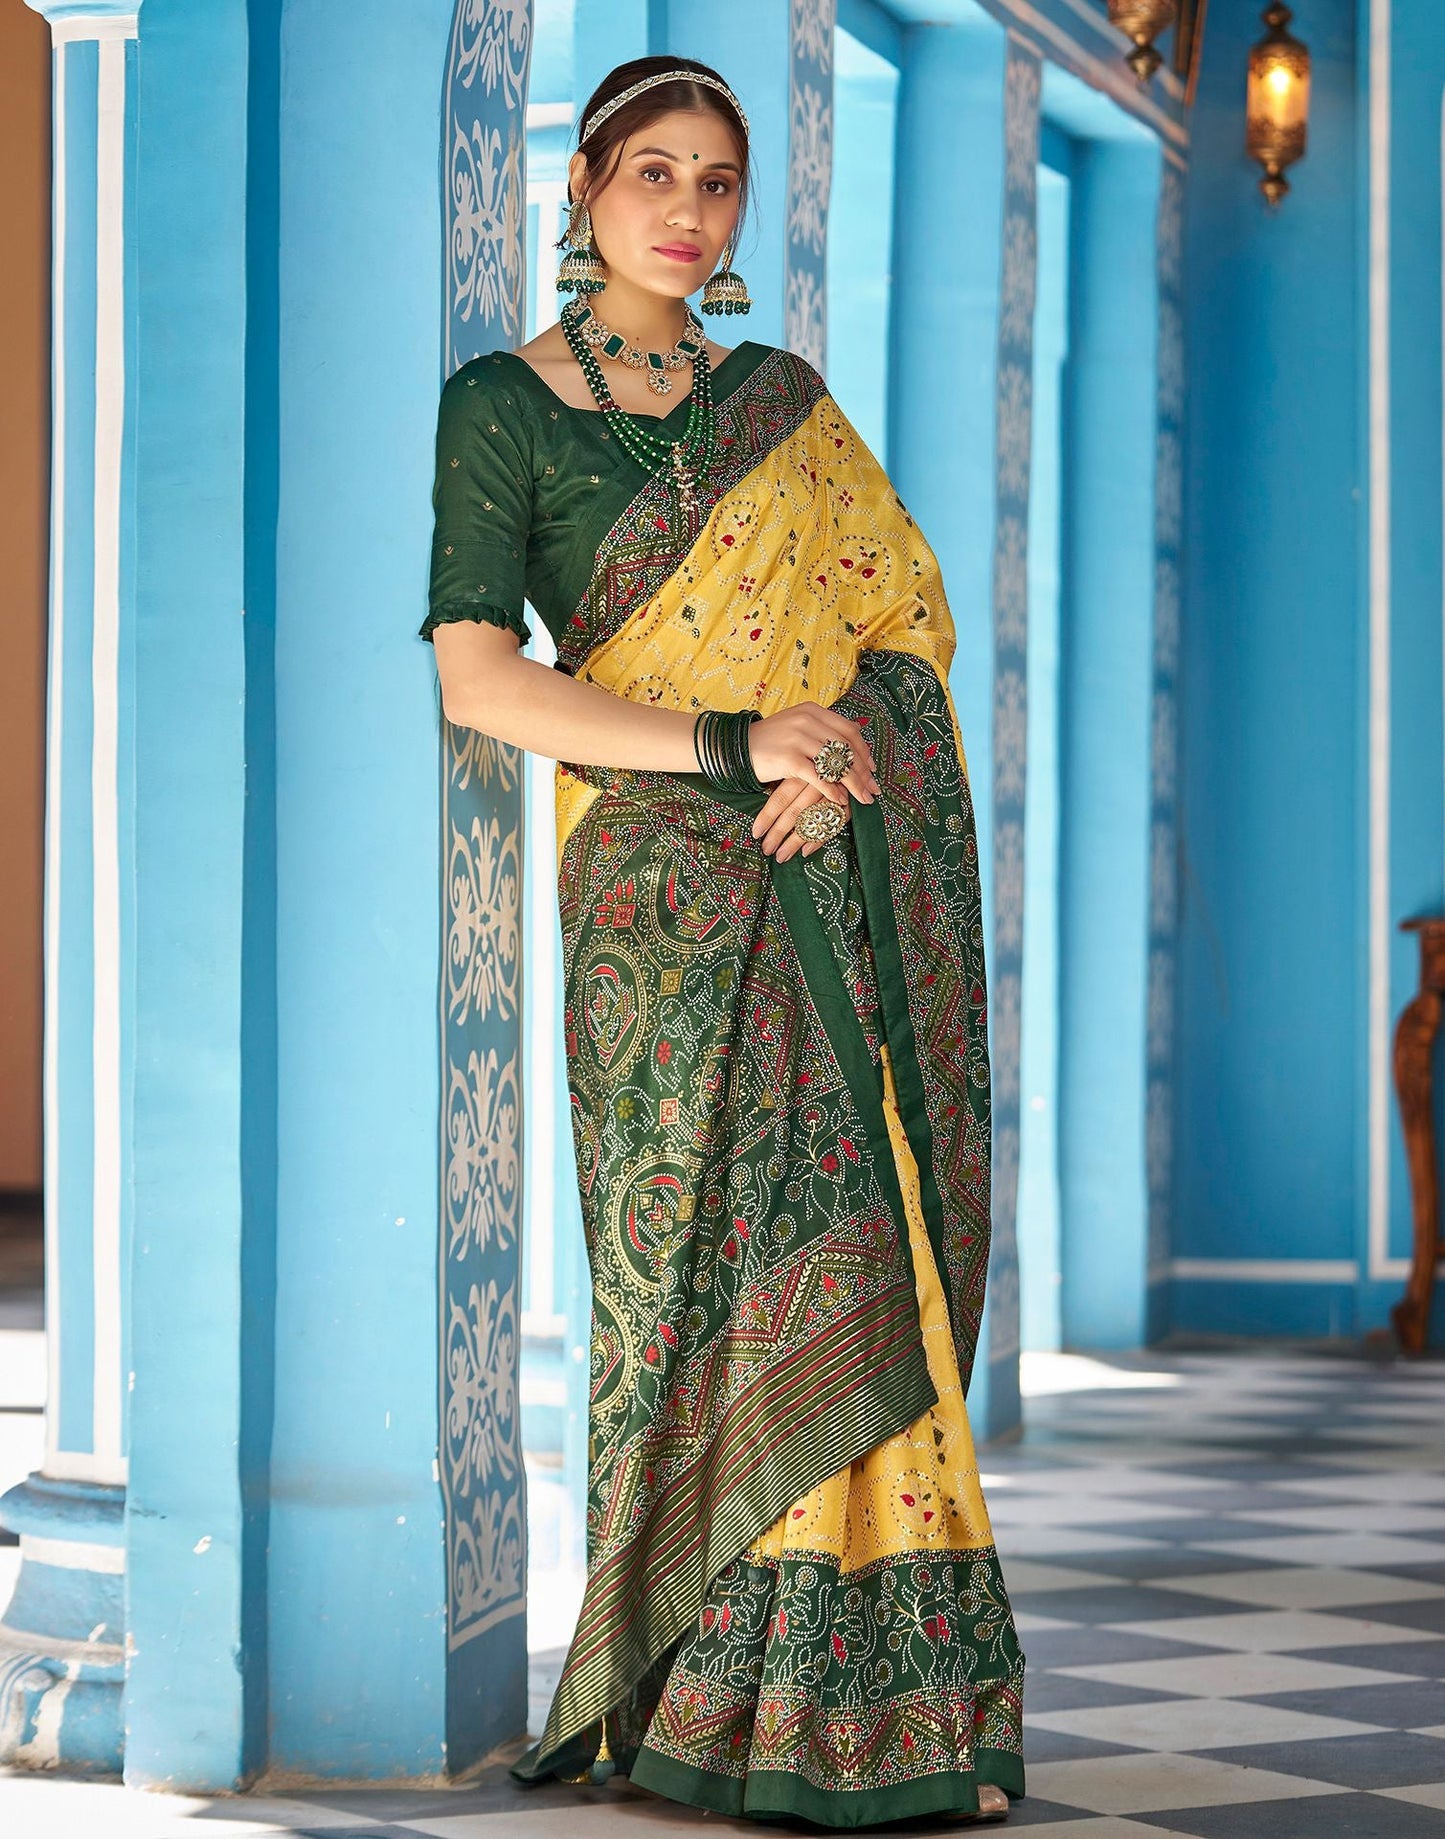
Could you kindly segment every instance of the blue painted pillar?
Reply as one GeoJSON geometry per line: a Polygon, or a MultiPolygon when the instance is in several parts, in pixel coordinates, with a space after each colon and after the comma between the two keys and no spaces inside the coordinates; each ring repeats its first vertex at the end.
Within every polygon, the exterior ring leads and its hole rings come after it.
{"type": "MultiPolygon", "coordinates": [[[[1075,251],[1069,401],[1071,518],[1064,549],[1065,610],[1061,692],[1061,910],[1059,1167],[1062,1214],[1063,1337],[1066,1346],[1114,1348],[1140,1346],[1148,1332],[1148,1194],[1146,1167],[1151,822],[1173,806],[1173,702],[1153,694],[1156,539],[1177,549],[1179,512],[1177,423],[1161,436],[1158,424],[1156,268],[1161,155],[1157,143],[1084,142],[1074,171],[1075,251]],[[1157,502],[1157,522],[1139,511],[1157,502]]],[[[1167,1053],[1166,1020],[1158,1019],[1153,1062],[1162,1070],[1167,1053]]],[[[1169,1003],[1170,985],[1161,980],[1157,1000],[1169,1003]]],[[[1160,935],[1170,916],[1156,907],[1160,935]]]]}
{"type": "Polygon", "coordinates": [[[733,265],[746,280],[754,305],[748,318],[708,321],[725,343],[738,343],[745,337],[776,345],[787,344],[785,301],[787,286],[790,167],[789,86],[791,63],[790,7],[779,0],[741,0],[725,10],[706,0],[666,0],[666,43],[655,48],[695,58],[713,66],[736,92],[749,122],[755,185],[746,228],[733,265]]]}
{"type": "Polygon", "coordinates": [[[0,1500],[0,1520],[20,1535],[21,1569],[0,1633],[0,1762],[36,1768],[116,1769],[122,1744],[124,1542],[129,1347],[124,1275],[131,1231],[128,1052],[134,1020],[132,970],[134,832],[125,791],[131,770],[133,606],[129,520],[133,495],[130,204],[133,182],[137,1],[81,6],[30,0],[50,21],[53,42],[54,238],[52,524],[48,671],[45,907],[44,1156],[48,1386],[44,1466],[0,1500]]]}
{"type": "MultiPolygon", "coordinates": [[[[573,18],[572,62],[573,79],[571,101],[574,122],[598,83],[618,64],[666,49],[666,0],[607,0],[606,5],[587,0],[575,6],[573,18]]],[[[567,151],[575,151],[577,135],[574,124],[567,151]]]]}
{"type": "Polygon", "coordinates": [[[269,1162],[264,1133],[246,1142],[246,1123],[275,1108],[267,1056],[255,1039],[268,1011],[266,983],[246,965],[271,925],[264,856],[253,862],[270,792],[265,750],[253,747],[247,723],[257,700],[244,539],[247,498],[247,208],[248,6],[237,0],[197,9],[181,0],[156,0],[143,14],[138,63],[136,239],[135,742],[133,794],[136,816],[135,1241],[129,1276],[132,1320],[130,1473],[126,1517],[126,1780],[202,1792],[236,1787],[259,1761],[265,1734],[264,1596],[271,1298],[269,1162]]]}
{"type": "Polygon", "coordinates": [[[266,1779],[431,1779],[461,1770],[525,1725],[524,1499],[516,1428],[517,1010],[515,779],[482,737],[441,729],[432,657],[414,637],[425,601],[437,392],[467,326],[514,343],[522,295],[512,185],[526,93],[528,39],[514,12],[501,65],[491,55],[496,10],[438,0],[402,11],[377,0],[149,0],[138,48],[135,17],[56,7],[56,536],[50,658],[47,1105],[51,1389],[46,1464],[3,1504],[23,1540],[21,1587],[0,1630],[0,1699],[10,1763],[118,1771],[132,1784],[216,1793],[266,1779]],[[338,172],[367,208],[337,211],[338,172]]]}
{"type": "MultiPolygon", "coordinates": [[[[995,595],[1019,574],[1002,575],[995,555],[1000,529],[996,496],[1003,232],[1005,215],[1007,33],[980,11],[967,25],[911,27],[904,34],[898,103],[888,450],[894,482],[938,556],[959,640],[950,677],[966,751],[982,864],[986,948],[992,975],[997,936],[993,866],[995,595]],[[947,315],[951,335],[939,339],[940,315],[947,315]]],[[[970,1411],[979,1437],[1003,1435],[1017,1424],[1016,1330],[995,1334],[991,1309],[970,1388],[970,1411]]],[[[989,1280],[1011,1270],[1008,1243],[989,1280]]],[[[1016,1282],[1006,1305],[1006,1314],[1016,1315],[1016,1282]]],[[[1025,556],[1020,544],[1012,566],[1022,572],[1025,556]]]]}

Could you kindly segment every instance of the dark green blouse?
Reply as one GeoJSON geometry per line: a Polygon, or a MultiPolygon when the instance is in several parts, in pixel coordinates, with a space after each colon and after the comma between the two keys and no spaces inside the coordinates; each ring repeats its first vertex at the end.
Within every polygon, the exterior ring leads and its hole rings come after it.
{"type": "MultiPolygon", "coordinates": [[[[555,640],[586,591],[603,538],[650,475],[617,441],[600,410],[579,408],[563,401],[524,359],[509,351],[477,356],[460,367],[443,386],[438,415],[429,609],[419,635],[429,639],[437,625],[467,618],[510,627],[524,644],[532,636],[522,608],[529,600],[555,640]]],[[[731,393],[770,355],[773,347],[745,340],[717,365],[715,401],[731,393]]],[[[683,433],[689,405],[686,396],[661,416],[638,416],[660,431],[683,433]]]]}

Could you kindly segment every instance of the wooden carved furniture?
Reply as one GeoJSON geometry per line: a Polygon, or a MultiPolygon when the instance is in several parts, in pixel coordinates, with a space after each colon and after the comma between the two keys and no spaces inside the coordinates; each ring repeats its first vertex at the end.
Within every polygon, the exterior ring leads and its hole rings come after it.
{"type": "Polygon", "coordinates": [[[1414,1237],[1412,1268],[1404,1298],[1390,1313],[1401,1348],[1416,1355],[1425,1349],[1437,1262],[1445,1251],[1441,1241],[1438,1174],[1433,1116],[1433,1050],[1445,997],[1445,918],[1405,920],[1400,929],[1420,934],[1420,984],[1418,992],[1401,1013],[1395,1034],[1394,1069],[1411,1185],[1414,1237]]]}

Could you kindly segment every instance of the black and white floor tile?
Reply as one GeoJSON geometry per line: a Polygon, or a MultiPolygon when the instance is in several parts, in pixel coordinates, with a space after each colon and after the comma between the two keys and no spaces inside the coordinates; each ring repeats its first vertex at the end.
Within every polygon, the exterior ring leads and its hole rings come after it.
{"type": "MultiPolygon", "coordinates": [[[[1139,1355],[1106,1362],[1037,1357],[1029,1363],[1029,1432],[1017,1446],[984,1452],[985,1485],[1029,1662],[1027,1712],[1028,1798],[1014,1807],[1007,1827],[1088,1839],[1445,1839],[1445,1362],[1388,1363],[1284,1353],[1139,1355]]],[[[104,1839],[176,1839],[214,1818],[231,1834],[325,1834],[327,1839],[542,1839],[760,1831],[753,1824],[685,1810],[616,1779],[601,1790],[558,1784],[523,1791],[506,1773],[509,1750],[468,1786],[437,1791],[321,1790],[181,1803],[108,1786],[36,1781],[0,1773],[0,1831],[19,1839],[83,1827],[104,1839]]],[[[561,1653],[534,1654],[534,1729],[544,1711],[561,1653]]],[[[909,1832],[967,1831],[956,1823],[913,1823],[909,1832]]]]}

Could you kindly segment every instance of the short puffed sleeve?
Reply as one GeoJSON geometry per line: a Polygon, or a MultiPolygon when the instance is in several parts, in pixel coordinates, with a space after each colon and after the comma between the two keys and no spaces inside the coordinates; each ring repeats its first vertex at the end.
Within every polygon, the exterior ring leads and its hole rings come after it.
{"type": "Polygon", "coordinates": [[[526,556],[533,504],[531,449],[522,394],[505,377],[505,367],[481,356],[460,367],[443,385],[438,412],[433,502],[435,517],[429,581],[429,610],[418,634],[430,640],[436,625],[461,620],[480,620],[511,628],[525,644],[532,634],[523,616],[526,556]]]}

